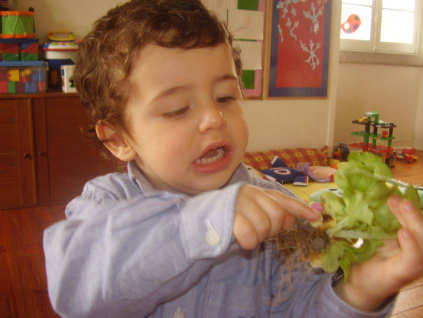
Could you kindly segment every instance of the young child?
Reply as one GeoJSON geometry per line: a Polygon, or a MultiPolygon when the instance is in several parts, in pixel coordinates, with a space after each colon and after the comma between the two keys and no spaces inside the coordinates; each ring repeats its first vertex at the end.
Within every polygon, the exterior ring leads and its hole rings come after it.
{"type": "Polygon", "coordinates": [[[95,24],[94,28],[83,40],[75,75],[75,82],[83,102],[89,108],[94,121],[97,137],[113,155],[128,164],[128,173],[113,173],[93,179],[86,184],[81,194],[66,206],[66,219],[45,230],[44,241],[49,294],[54,310],[64,317],[182,317],[189,318],[212,317],[303,317],[386,317],[392,308],[392,298],[403,285],[419,277],[423,271],[423,217],[408,202],[396,197],[390,198],[390,207],[404,227],[399,233],[399,248],[394,241],[389,251],[353,268],[349,282],[332,281],[332,277],[298,269],[292,272],[290,287],[281,290],[281,276],[284,270],[267,238],[292,226],[295,217],[311,221],[321,217],[278,185],[251,177],[241,163],[247,143],[248,134],[241,107],[242,98],[239,79],[241,70],[240,55],[233,49],[230,33],[196,0],[134,0],[111,10],[95,24]]]}

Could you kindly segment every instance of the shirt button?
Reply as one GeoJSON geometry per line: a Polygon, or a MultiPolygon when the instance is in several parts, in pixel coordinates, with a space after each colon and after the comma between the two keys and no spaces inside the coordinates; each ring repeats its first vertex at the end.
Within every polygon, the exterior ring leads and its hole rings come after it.
{"type": "Polygon", "coordinates": [[[182,311],[180,307],[179,306],[173,316],[173,318],[185,318],[185,315],[183,311],[182,311]]]}
{"type": "Polygon", "coordinates": [[[219,234],[213,226],[208,220],[207,222],[207,226],[206,241],[209,246],[214,247],[218,245],[221,241],[221,238],[219,234]]]}

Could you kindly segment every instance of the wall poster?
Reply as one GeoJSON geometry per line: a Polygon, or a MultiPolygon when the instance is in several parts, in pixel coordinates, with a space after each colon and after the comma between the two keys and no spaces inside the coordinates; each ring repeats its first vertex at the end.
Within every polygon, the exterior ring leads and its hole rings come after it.
{"type": "Polygon", "coordinates": [[[318,96],[327,96],[330,37],[331,0],[272,0],[272,14],[270,41],[270,59],[268,75],[268,97],[284,97],[301,96],[305,97],[318,96]]]}

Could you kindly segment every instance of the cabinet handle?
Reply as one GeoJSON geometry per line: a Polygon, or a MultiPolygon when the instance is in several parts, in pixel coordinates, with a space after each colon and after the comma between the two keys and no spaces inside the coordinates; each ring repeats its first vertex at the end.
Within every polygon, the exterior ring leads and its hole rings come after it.
{"type": "Polygon", "coordinates": [[[32,159],[32,155],[29,153],[25,153],[24,155],[24,159],[28,159],[28,160],[32,159]]]}

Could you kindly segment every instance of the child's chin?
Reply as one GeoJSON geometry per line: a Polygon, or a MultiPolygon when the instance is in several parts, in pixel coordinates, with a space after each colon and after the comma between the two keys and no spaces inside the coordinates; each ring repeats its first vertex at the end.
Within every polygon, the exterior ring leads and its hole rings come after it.
{"type": "Polygon", "coordinates": [[[228,184],[230,180],[231,174],[230,176],[223,178],[217,178],[209,177],[207,181],[196,186],[197,193],[199,193],[216,190],[221,188],[228,184]]]}

